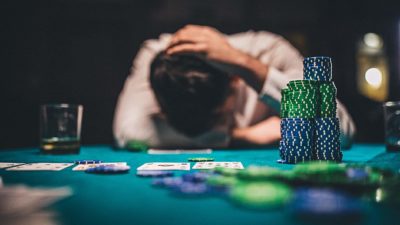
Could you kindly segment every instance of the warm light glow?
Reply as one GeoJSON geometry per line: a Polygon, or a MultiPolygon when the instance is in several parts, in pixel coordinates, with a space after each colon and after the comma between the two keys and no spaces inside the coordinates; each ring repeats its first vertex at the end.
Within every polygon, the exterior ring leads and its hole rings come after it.
{"type": "Polygon", "coordinates": [[[373,33],[368,33],[366,34],[365,34],[363,39],[366,46],[370,47],[371,48],[381,48],[383,44],[381,37],[377,34],[373,33]]]}
{"type": "Polygon", "coordinates": [[[379,69],[375,68],[370,68],[366,71],[365,76],[365,80],[366,80],[368,84],[375,88],[379,88],[381,86],[382,82],[382,73],[379,69]]]}

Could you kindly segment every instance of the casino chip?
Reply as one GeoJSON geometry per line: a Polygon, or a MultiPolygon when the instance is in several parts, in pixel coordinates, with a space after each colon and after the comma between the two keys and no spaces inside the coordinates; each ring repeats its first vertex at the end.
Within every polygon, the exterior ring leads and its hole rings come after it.
{"type": "Polygon", "coordinates": [[[148,144],[146,142],[142,141],[135,140],[131,140],[126,143],[125,148],[131,151],[147,151],[148,149],[148,144]]]}
{"type": "Polygon", "coordinates": [[[346,166],[343,164],[338,164],[330,162],[325,162],[322,161],[318,162],[312,162],[300,164],[296,165],[293,169],[293,171],[295,174],[307,176],[318,176],[316,175],[323,176],[329,176],[338,175],[345,176],[346,172],[346,166]]]}
{"type": "Polygon", "coordinates": [[[278,159],[277,162],[278,163],[282,164],[286,164],[286,161],[282,159],[278,159]]]}
{"type": "Polygon", "coordinates": [[[98,164],[104,162],[100,160],[75,160],[74,163],[77,164],[98,164]]]}
{"type": "Polygon", "coordinates": [[[398,195],[399,180],[393,179],[395,175],[384,170],[376,168],[357,165],[348,165],[329,162],[309,162],[296,165],[292,170],[284,170],[263,166],[251,166],[241,171],[219,168],[209,172],[196,172],[184,173],[178,177],[166,177],[153,179],[152,183],[153,187],[161,187],[170,190],[172,195],[177,197],[186,196],[201,197],[207,195],[218,196],[229,199],[232,203],[255,210],[270,210],[288,204],[292,214],[301,219],[316,221],[325,224],[341,224],[345,221],[359,220],[364,214],[360,201],[345,193],[367,194],[366,199],[370,198],[379,202],[383,201],[388,204],[398,204],[399,200],[398,195]],[[295,195],[290,185],[294,187],[303,187],[296,190],[295,195]],[[330,186],[338,189],[321,188],[330,186]],[[343,193],[338,190],[345,190],[350,192],[343,193]]]}
{"type": "Polygon", "coordinates": [[[124,166],[106,165],[102,165],[86,169],[85,172],[88,173],[106,174],[112,174],[127,173],[130,169],[130,167],[128,166],[124,166]]]}
{"type": "Polygon", "coordinates": [[[158,187],[164,187],[171,188],[179,185],[183,183],[184,182],[182,178],[180,177],[166,177],[164,178],[159,178],[155,179],[152,181],[152,185],[158,187]]]}
{"type": "Polygon", "coordinates": [[[351,181],[358,182],[363,181],[368,179],[368,173],[365,169],[361,168],[348,168],[346,171],[347,178],[351,181]]]}
{"type": "Polygon", "coordinates": [[[281,159],[286,163],[296,163],[301,162],[308,161],[312,160],[313,147],[314,125],[313,121],[311,119],[299,118],[283,118],[281,121],[281,125],[282,139],[280,142],[279,150],[281,159]]]}
{"type": "Polygon", "coordinates": [[[168,177],[173,176],[174,173],[171,171],[154,171],[156,170],[150,171],[144,170],[141,170],[137,171],[136,175],[140,177],[168,177]]]}
{"type": "Polygon", "coordinates": [[[201,182],[205,182],[210,175],[210,173],[202,172],[194,172],[192,173],[187,173],[182,175],[182,177],[183,181],[197,183],[201,182]]]}
{"type": "Polygon", "coordinates": [[[362,205],[360,201],[342,192],[330,189],[322,188],[303,188],[296,190],[294,198],[289,207],[291,214],[300,219],[316,222],[329,222],[329,224],[340,224],[344,221],[352,221],[353,223],[362,219],[363,213],[362,205]]]}
{"type": "Polygon", "coordinates": [[[291,189],[286,185],[282,183],[274,182],[240,182],[235,185],[231,188],[229,195],[234,202],[246,207],[257,209],[266,209],[278,207],[282,206],[290,200],[292,193],[291,189]]]}
{"type": "Polygon", "coordinates": [[[309,57],[305,58],[303,62],[303,66],[304,70],[303,71],[305,80],[310,80],[326,82],[332,80],[332,61],[330,57],[318,56],[320,57],[309,57]]]}
{"type": "Polygon", "coordinates": [[[172,190],[176,192],[176,193],[190,195],[198,195],[207,194],[209,191],[209,187],[204,183],[203,183],[184,182],[174,187],[172,190]]]}
{"type": "Polygon", "coordinates": [[[200,158],[188,158],[188,161],[191,162],[205,162],[214,161],[214,158],[204,158],[198,157],[200,158]]]}
{"type": "Polygon", "coordinates": [[[245,170],[243,170],[238,173],[238,177],[245,180],[268,180],[279,179],[283,177],[283,174],[281,170],[275,168],[269,167],[250,166],[245,170]]]}
{"type": "Polygon", "coordinates": [[[206,183],[211,186],[213,187],[220,188],[230,188],[232,187],[240,181],[235,177],[229,176],[223,176],[218,175],[214,176],[208,177],[206,183]]]}
{"type": "Polygon", "coordinates": [[[236,176],[239,172],[240,170],[235,169],[231,168],[217,167],[215,169],[214,167],[214,172],[218,174],[221,174],[225,176],[236,176]]]}
{"type": "Polygon", "coordinates": [[[314,160],[319,160],[341,162],[343,156],[340,147],[340,136],[339,121],[336,117],[336,113],[337,105],[336,100],[337,90],[332,80],[332,60],[328,57],[310,57],[304,59],[303,63],[304,67],[304,80],[293,80],[288,83],[286,88],[281,90],[281,136],[282,138],[279,144],[279,155],[281,159],[278,163],[283,163],[294,164],[314,160]]]}

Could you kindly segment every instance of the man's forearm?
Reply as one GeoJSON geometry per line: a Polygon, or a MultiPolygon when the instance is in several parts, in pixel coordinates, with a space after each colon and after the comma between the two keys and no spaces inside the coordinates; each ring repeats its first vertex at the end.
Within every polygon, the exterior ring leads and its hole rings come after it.
{"type": "Polygon", "coordinates": [[[235,140],[243,141],[248,143],[257,144],[261,145],[270,144],[280,139],[280,117],[271,117],[254,125],[250,127],[242,128],[237,128],[233,130],[232,134],[232,138],[235,140]]]}
{"type": "Polygon", "coordinates": [[[268,74],[268,66],[263,63],[257,59],[247,54],[242,52],[239,50],[234,49],[230,52],[229,61],[228,60],[224,63],[217,65],[218,66],[232,74],[240,76],[246,83],[258,92],[260,92],[263,86],[268,74]]]}

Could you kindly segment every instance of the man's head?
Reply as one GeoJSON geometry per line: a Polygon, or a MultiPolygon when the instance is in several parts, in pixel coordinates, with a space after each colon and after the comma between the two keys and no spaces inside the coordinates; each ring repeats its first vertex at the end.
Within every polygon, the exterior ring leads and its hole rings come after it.
{"type": "Polygon", "coordinates": [[[228,97],[232,93],[231,76],[215,68],[198,57],[194,55],[185,54],[169,55],[165,54],[165,52],[161,52],[156,56],[151,65],[150,78],[150,83],[163,114],[171,125],[178,131],[186,135],[191,137],[199,135],[211,129],[225,118],[225,114],[221,111],[228,97]]]}

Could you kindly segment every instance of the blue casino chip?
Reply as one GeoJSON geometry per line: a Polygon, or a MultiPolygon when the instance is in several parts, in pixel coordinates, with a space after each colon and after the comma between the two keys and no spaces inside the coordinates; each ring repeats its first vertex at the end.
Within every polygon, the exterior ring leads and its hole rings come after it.
{"type": "Polygon", "coordinates": [[[174,187],[175,188],[171,189],[177,193],[181,194],[198,195],[205,194],[209,192],[210,191],[209,187],[206,183],[200,182],[202,183],[185,182],[182,182],[182,183],[174,187]]]}
{"type": "Polygon", "coordinates": [[[281,159],[280,163],[287,163],[291,164],[308,161],[312,159],[312,153],[314,142],[314,134],[315,130],[314,123],[312,119],[297,118],[283,118],[281,121],[281,128],[282,138],[280,142],[279,150],[281,159]]]}
{"type": "Polygon", "coordinates": [[[124,166],[106,165],[102,165],[86,169],[85,172],[89,173],[106,174],[110,174],[127,173],[130,169],[130,167],[128,166],[124,166]]]}
{"type": "Polygon", "coordinates": [[[362,203],[357,199],[342,192],[325,188],[302,188],[297,190],[296,190],[294,198],[289,208],[292,214],[298,218],[310,221],[318,221],[320,222],[329,221],[331,225],[333,221],[340,223],[343,221],[358,221],[362,219],[363,213],[362,203]]]}
{"type": "Polygon", "coordinates": [[[280,157],[284,162],[283,158],[284,159],[286,155],[286,150],[285,145],[283,140],[281,140],[279,146],[279,153],[280,157]]]}
{"type": "Polygon", "coordinates": [[[315,127],[316,125],[315,134],[316,135],[315,142],[314,157],[318,160],[324,160],[340,162],[342,159],[343,155],[340,149],[340,135],[339,118],[315,118],[315,127]]]}
{"type": "Polygon", "coordinates": [[[303,69],[304,78],[305,80],[326,81],[331,81],[332,79],[332,61],[330,57],[320,56],[316,57],[308,57],[304,59],[303,64],[303,69]]]}
{"type": "Polygon", "coordinates": [[[277,163],[283,164],[286,164],[286,161],[283,159],[279,159],[278,158],[277,163]]]}
{"type": "Polygon", "coordinates": [[[76,160],[75,159],[74,164],[98,164],[104,162],[100,160],[76,160]]]}
{"type": "Polygon", "coordinates": [[[367,171],[364,170],[366,169],[360,168],[348,168],[346,171],[346,175],[349,180],[352,181],[362,181],[367,180],[369,175],[367,171]]]}
{"type": "Polygon", "coordinates": [[[148,171],[144,170],[142,171],[138,170],[140,171],[137,171],[136,175],[142,177],[169,177],[174,175],[175,174],[171,171],[154,171],[156,170],[148,171]]]}
{"type": "Polygon", "coordinates": [[[159,178],[155,179],[152,181],[152,185],[158,187],[166,187],[170,188],[178,186],[184,182],[182,178],[180,177],[167,177],[163,178],[159,178]]]}
{"type": "Polygon", "coordinates": [[[206,180],[210,175],[209,173],[203,172],[194,172],[192,173],[187,173],[182,175],[182,177],[183,181],[188,182],[196,183],[201,182],[205,182],[206,180]]]}

